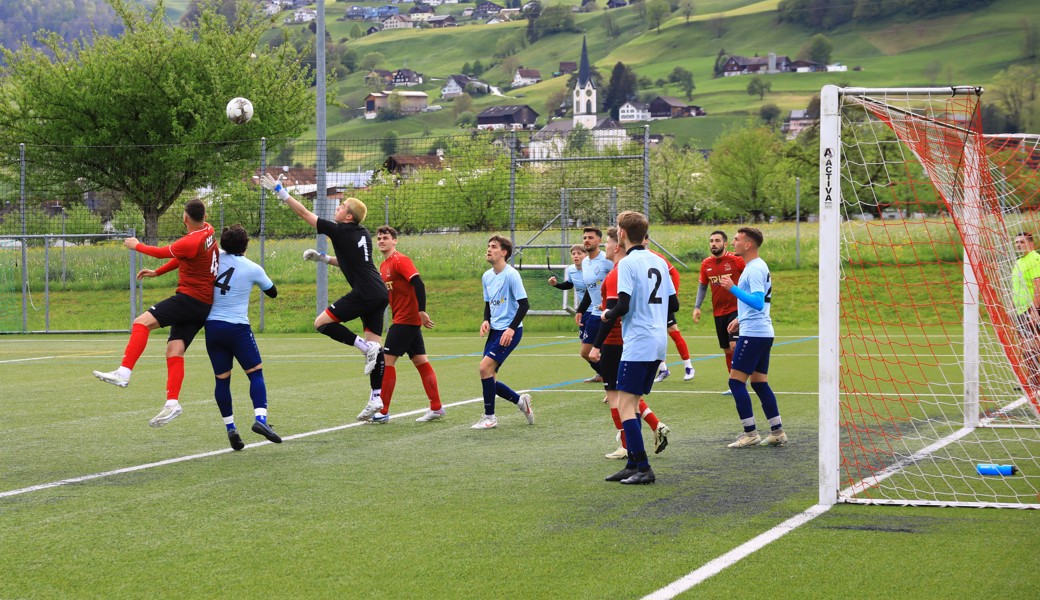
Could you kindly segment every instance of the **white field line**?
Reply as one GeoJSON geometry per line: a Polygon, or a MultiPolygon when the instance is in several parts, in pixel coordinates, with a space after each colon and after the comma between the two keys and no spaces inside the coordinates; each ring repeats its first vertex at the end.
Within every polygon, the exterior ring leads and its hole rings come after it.
{"type": "Polygon", "coordinates": [[[701,567],[683,577],[652,593],[643,597],[644,600],[669,600],[688,590],[739,561],[798,527],[808,522],[827,511],[831,506],[818,504],[789,519],[732,550],[710,561],[701,567]]]}
{"type": "MultiPolygon", "coordinates": [[[[40,484],[18,489],[0,492],[0,499],[63,486],[99,479],[116,475],[135,472],[168,465],[235,452],[231,447],[218,450],[173,458],[155,462],[143,464],[40,484]]],[[[364,422],[354,422],[346,424],[292,435],[284,436],[282,441],[291,441],[317,435],[339,431],[368,424],[364,422]]],[[[424,408],[391,415],[391,420],[424,413],[428,409],[424,408]]],[[[441,405],[446,408],[469,404],[484,400],[481,397],[441,405]]],[[[244,448],[250,448],[273,444],[267,440],[248,444],[244,448]]],[[[526,393],[530,390],[519,390],[518,393],[526,393]]]]}
{"type": "Polygon", "coordinates": [[[48,360],[62,358],[67,358],[70,356],[46,356],[26,358],[16,359],[0,360],[0,364],[5,364],[44,360],[48,360]]]}
{"type": "MultiPolygon", "coordinates": [[[[798,527],[805,524],[830,509],[832,505],[823,505],[817,504],[719,557],[714,559],[683,577],[648,595],[644,596],[644,600],[669,600],[688,590],[739,561],[798,527]]],[[[973,431],[973,428],[962,428],[894,464],[881,472],[870,480],[864,479],[839,492],[839,497],[850,497],[861,491],[875,486],[898,472],[904,467],[962,438],[973,431]]],[[[1011,410],[1028,400],[1023,396],[1002,410],[1011,410]]],[[[983,424],[992,420],[993,416],[982,420],[983,424]]]]}

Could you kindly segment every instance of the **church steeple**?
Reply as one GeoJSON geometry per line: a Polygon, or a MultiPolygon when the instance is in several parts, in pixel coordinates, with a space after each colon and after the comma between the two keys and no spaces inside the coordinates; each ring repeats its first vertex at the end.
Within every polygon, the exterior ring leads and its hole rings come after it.
{"type": "Polygon", "coordinates": [[[577,81],[573,93],[573,122],[575,126],[580,125],[588,130],[595,127],[598,121],[597,110],[597,94],[594,82],[591,75],[591,67],[589,62],[586,39],[583,37],[580,63],[577,81]]]}

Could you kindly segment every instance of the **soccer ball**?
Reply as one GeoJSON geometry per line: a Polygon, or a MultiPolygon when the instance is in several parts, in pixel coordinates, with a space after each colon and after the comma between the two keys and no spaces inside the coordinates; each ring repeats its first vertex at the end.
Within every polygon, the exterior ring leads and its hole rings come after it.
{"type": "Polygon", "coordinates": [[[253,115],[253,105],[247,98],[237,97],[229,101],[226,107],[226,113],[228,118],[234,123],[239,124],[243,124],[249,121],[253,115]]]}

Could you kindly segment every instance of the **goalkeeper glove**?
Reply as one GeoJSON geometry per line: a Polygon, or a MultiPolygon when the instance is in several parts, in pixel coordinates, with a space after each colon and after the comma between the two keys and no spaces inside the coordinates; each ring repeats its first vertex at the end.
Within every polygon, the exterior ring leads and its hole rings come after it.
{"type": "Polygon", "coordinates": [[[308,249],[304,251],[303,256],[304,260],[320,262],[327,264],[329,263],[329,257],[324,253],[320,253],[313,249],[308,249]]]}
{"type": "Polygon", "coordinates": [[[265,188],[275,193],[275,194],[280,200],[284,202],[290,198],[290,194],[284,189],[279,180],[277,180],[269,174],[265,173],[261,178],[261,185],[265,188]]]}

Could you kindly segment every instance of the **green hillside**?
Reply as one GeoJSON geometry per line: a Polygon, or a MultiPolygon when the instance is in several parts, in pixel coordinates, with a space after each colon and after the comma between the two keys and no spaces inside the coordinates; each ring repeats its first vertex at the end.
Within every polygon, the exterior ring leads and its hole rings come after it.
{"type": "MultiPolygon", "coordinates": [[[[861,86],[915,86],[957,84],[989,85],[994,75],[1016,61],[1021,55],[1024,21],[1037,19],[1033,0],[999,0],[986,10],[901,23],[895,20],[841,28],[825,33],[834,45],[832,61],[848,65],[849,72],[769,75],[772,91],[763,101],[746,93],[748,77],[712,78],[712,67],[719,50],[746,56],[764,55],[771,51],[793,57],[814,32],[797,26],[776,23],[777,0],[705,0],[694,3],[697,11],[688,24],[679,12],[663,25],[660,32],[647,30],[634,6],[608,11],[621,33],[617,38],[607,37],[603,22],[607,11],[575,15],[576,26],[587,35],[590,58],[606,78],[619,60],[652,81],[666,77],[676,65],[693,72],[696,85],[692,102],[708,110],[708,118],[653,122],[651,128],[706,147],[725,126],[755,115],[762,103],[775,103],[785,111],[803,107],[827,83],[861,86]],[[726,31],[717,38],[720,20],[726,31]]],[[[430,133],[435,135],[456,131],[449,103],[439,101],[440,79],[460,72],[463,64],[481,60],[484,65],[496,64],[481,79],[504,88],[512,78],[493,55],[497,40],[526,29],[526,21],[493,25],[466,25],[451,29],[385,31],[345,43],[361,56],[377,51],[387,59],[380,67],[392,70],[406,66],[425,75],[428,83],[418,88],[430,94],[430,104],[442,104],[446,109],[384,124],[349,118],[349,111],[329,110],[328,138],[381,137],[392,129],[401,135],[430,133]]],[[[557,70],[560,61],[579,59],[582,33],[563,33],[545,37],[516,54],[516,64],[540,70],[545,77],[557,70]]],[[[498,104],[526,103],[545,117],[548,96],[566,86],[566,78],[551,79],[516,91],[504,90],[506,97],[488,96],[476,99],[475,110],[498,104]]],[[[347,107],[360,107],[365,96],[364,73],[358,71],[336,82],[335,97],[347,107]]],[[[353,21],[335,21],[350,4],[326,2],[326,25],[332,40],[347,40],[353,21]]],[[[679,97],[683,94],[674,85],[642,91],[679,97]]],[[[438,14],[461,12],[461,5],[438,7],[438,14]]]]}

